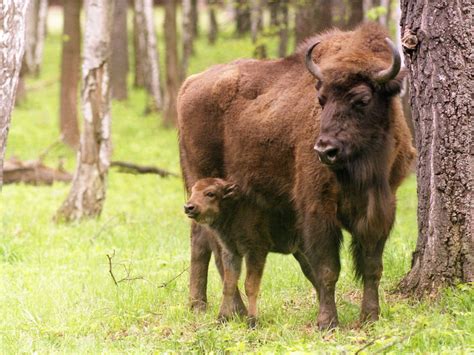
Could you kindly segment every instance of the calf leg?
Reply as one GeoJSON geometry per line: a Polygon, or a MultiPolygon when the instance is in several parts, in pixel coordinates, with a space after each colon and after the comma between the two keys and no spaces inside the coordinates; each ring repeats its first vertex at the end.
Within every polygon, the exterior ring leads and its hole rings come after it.
{"type": "Polygon", "coordinates": [[[360,318],[361,322],[369,321],[370,322],[378,320],[380,311],[379,300],[379,295],[378,291],[383,269],[383,263],[382,259],[384,247],[386,239],[385,238],[370,245],[365,245],[358,240],[353,240],[353,252],[356,265],[356,274],[362,277],[363,283],[363,295],[360,318]]]}
{"type": "Polygon", "coordinates": [[[338,320],[335,299],[335,286],[339,276],[340,268],[339,249],[342,238],[341,230],[335,227],[322,229],[321,221],[318,226],[311,229],[307,229],[304,237],[305,241],[305,255],[312,269],[319,301],[319,311],[317,321],[319,329],[328,329],[338,326],[338,320]]]}
{"type": "Polygon", "coordinates": [[[211,248],[208,236],[203,228],[194,222],[191,228],[191,254],[190,277],[190,305],[193,310],[202,311],[206,309],[207,303],[207,297],[206,293],[209,263],[211,255],[211,248]]]}
{"type": "Polygon", "coordinates": [[[224,271],[223,290],[223,296],[218,318],[220,321],[224,321],[230,318],[234,314],[235,310],[233,303],[234,298],[237,287],[238,280],[241,272],[242,258],[235,254],[231,253],[224,249],[222,253],[224,271]]]}
{"type": "MultiPolygon", "coordinates": [[[[224,253],[223,249],[215,237],[212,237],[210,244],[214,254],[215,262],[217,268],[221,277],[222,281],[224,282],[225,275],[223,259],[224,259],[223,254],[224,253]]],[[[243,316],[247,314],[247,310],[245,305],[243,301],[239,290],[237,284],[234,293],[232,302],[233,306],[233,312],[243,316]]]]}
{"type": "Polygon", "coordinates": [[[248,309],[248,322],[250,327],[254,329],[256,325],[257,313],[257,300],[259,292],[261,280],[263,273],[265,263],[268,252],[261,251],[263,252],[252,252],[246,255],[246,261],[247,273],[245,283],[245,289],[249,304],[248,309]]]}

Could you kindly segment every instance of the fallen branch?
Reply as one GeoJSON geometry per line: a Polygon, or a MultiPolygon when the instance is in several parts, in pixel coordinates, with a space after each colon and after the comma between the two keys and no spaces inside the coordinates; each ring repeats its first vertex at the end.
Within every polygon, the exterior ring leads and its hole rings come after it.
{"type": "Polygon", "coordinates": [[[114,250],[112,255],[106,254],[107,260],[108,258],[109,270],[109,274],[110,274],[115,285],[118,287],[119,283],[127,281],[144,280],[144,277],[142,276],[130,277],[130,268],[128,268],[124,265],[121,265],[124,267],[126,274],[127,275],[119,280],[117,280],[113,272],[113,265],[112,260],[115,255],[115,250],[114,250]]]}
{"type": "Polygon", "coordinates": [[[174,281],[178,278],[185,272],[189,269],[189,266],[184,269],[177,275],[171,279],[165,282],[158,286],[158,288],[165,288],[174,281]]]}
{"type": "Polygon", "coordinates": [[[23,161],[13,158],[5,162],[4,167],[4,175],[3,179],[5,184],[18,183],[22,183],[36,185],[51,185],[54,181],[70,182],[72,179],[72,175],[61,169],[54,169],[46,166],[42,163],[41,158],[37,160],[23,161]]]}
{"type": "Polygon", "coordinates": [[[162,177],[172,176],[175,177],[179,177],[179,175],[157,167],[151,166],[144,166],[128,162],[120,161],[111,161],[111,167],[118,167],[120,172],[124,173],[137,174],[156,174],[162,177]]]}

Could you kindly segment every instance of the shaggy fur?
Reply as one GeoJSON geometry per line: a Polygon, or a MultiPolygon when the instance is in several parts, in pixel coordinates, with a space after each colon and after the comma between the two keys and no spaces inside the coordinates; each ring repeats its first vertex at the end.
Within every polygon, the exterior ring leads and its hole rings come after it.
{"type": "MultiPolygon", "coordinates": [[[[337,325],[334,291],[340,268],[339,247],[343,227],[352,234],[356,273],[365,283],[361,319],[377,319],[379,310],[378,299],[378,285],[382,271],[382,250],[393,224],[395,212],[395,191],[408,172],[415,155],[409,131],[397,96],[404,73],[382,86],[372,79],[375,73],[390,66],[391,53],[384,40],[388,33],[376,24],[366,24],[354,31],[346,32],[334,30],[309,39],[291,56],[275,61],[240,60],[226,65],[220,65],[187,79],[181,89],[178,101],[180,152],[183,174],[188,191],[198,179],[206,177],[222,177],[237,182],[245,194],[268,214],[284,218],[281,236],[294,234],[304,248],[304,258],[311,266],[320,302],[318,322],[321,328],[337,325]],[[343,147],[343,157],[337,166],[322,165],[312,147],[322,136],[336,139],[343,147]],[[321,69],[325,81],[318,83],[305,67],[304,57],[307,46],[317,40],[322,41],[314,50],[313,59],[321,69]]],[[[191,299],[194,304],[204,304],[206,300],[205,282],[207,278],[206,258],[197,258],[202,254],[210,254],[201,238],[212,240],[212,235],[194,226],[192,234],[191,299]]]]}

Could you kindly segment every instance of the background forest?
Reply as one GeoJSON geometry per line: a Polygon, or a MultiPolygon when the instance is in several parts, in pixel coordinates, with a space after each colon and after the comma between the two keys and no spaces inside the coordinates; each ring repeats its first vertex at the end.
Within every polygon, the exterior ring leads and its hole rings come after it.
{"type": "MultiPolygon", "coordinates": [[[[396,292],[399,282],[409,270],[418,235],[416,218],[417,204],[415,175],[411,175],[399,190],[396,222],[384,255],[384,272],[381,285],[381,319],[375,324],[360,327],[357,323],[361,296],[360,286],[354,279],[346,235],[342,255],[342,270],[336,293],[341,326],[331,332],[319,332],[315,325],[316,295],[291,256],[271,254],[267,260],[260,300],[260,322],[256,330],[249,330],[244,322],[237,319],[221,326],[216,321],[221,292],[220,278],[214,265],[210,266],[209,308],[205,314],[195,314],[188,308],[189,222],[181,209],[186,198],[180,173],[174,101],[178,87],[186,76],[238,58],[261,57],[275,58],[292,52],[296,42],[310,34],[334,26],[349,28],[366,19],[380,21],[397,39],[397,1],[315,1],[310,3],[241,1],[227,2],[209,1],[156,2],[150,19],[136,17],[141,1],[124,8],[127,32],[117,32],[112,39],[115,60],[123,60],[111,69],[125,72],[124,82],[112,83],[111,124],[112,162],[127,162],[141,167],[152,166],[170,175],[144,174],[112,164],[108,174],[106,199],[99,218],[64,223],[54,219],[72,187],[68,182],[55,181],[52,185],[21,183],[4,185],[1,192],[0,213],[0,353],[36,352],[89,353],[189,351],[205,352],[244,351],[272,352],[291,351],[336,352],[445,352],[468,353],[474,351],[474,293],[468,284],[447,288],[435,298],[416,299],[403,297],[396,292]],[[144,31],[146,47],[140,50],[138,31],[144,31]],[[118,56],[128,44],[128,57],[118,56]],[[319,16],[320,21],[307,21],[319,16]]],[[[33,170],[32,180],[50,176],[46,166],[54,170],[54,176],[70,180],[76,166],[79,131],[83,127],[79,88],[73,85],[71,90],[77,94],[68,105],[61,96],[73,79],[69,74],[61,78],[61,56],[64,43],[84,40],[64,33],[62,2],[51,1],[47,10],[46,33],[41,63],[36,68],[22,69],[20,90],[12,117],[6,153],[5,183],[22,171],[33,170]]],[[[78,20],[78,2],[65,0],[65,5],[78,20]]],[[[116,12],[119,8],[128,1],[117,1],[116,12]]],[[[65,61],[72,66],[73,56],[65,61]]]]}

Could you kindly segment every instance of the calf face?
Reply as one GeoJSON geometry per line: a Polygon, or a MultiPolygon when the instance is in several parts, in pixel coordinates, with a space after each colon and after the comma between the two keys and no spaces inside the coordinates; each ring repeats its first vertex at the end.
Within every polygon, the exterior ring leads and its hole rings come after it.
{"type": "Polygon", "coordinates": [[[219,178],[207,178],[198,180],[191,188],[191,195],[184,207],[185,214],[190,218],[201,224],[212,224],[222,213],[226,202],[237,197],[237,186],[234,184],[219,178]]]}

